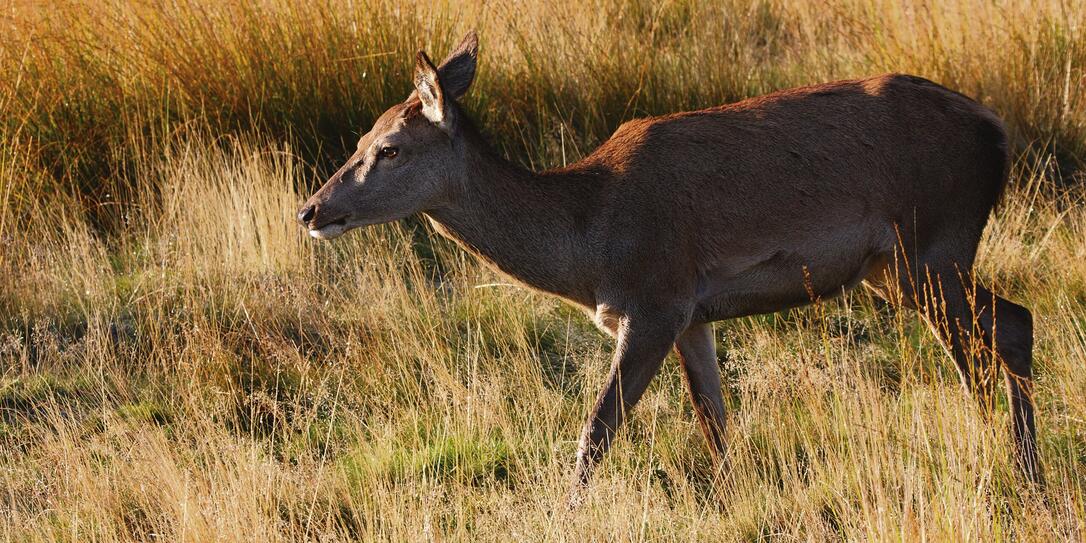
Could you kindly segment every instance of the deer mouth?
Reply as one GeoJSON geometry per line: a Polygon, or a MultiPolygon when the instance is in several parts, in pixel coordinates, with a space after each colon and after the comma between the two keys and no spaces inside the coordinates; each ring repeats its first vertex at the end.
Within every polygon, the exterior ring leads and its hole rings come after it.
{"type": "Polygon", "coordinates": [[[309,235],[314,238],[319,239],[332,239],[341,235],[347,231],[347,215],[342,217],[326,222],[319,226],[311,226],[309,230],[309,235]]]}

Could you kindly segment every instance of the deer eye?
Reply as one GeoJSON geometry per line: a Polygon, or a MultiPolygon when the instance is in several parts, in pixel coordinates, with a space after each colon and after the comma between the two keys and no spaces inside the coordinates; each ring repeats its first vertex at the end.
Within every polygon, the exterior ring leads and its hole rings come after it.
{"type": "Polygon", "coordinates": [[[378,153],[378,158],[389,159],[395,158],[398,154],[398,149],[395,147],[385,146],[380,149],[378,153]]]}

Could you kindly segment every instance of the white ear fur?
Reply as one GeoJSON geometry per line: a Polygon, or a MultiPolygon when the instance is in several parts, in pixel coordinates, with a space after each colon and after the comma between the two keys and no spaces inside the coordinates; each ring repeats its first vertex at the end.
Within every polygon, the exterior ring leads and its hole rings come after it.
{"type": "Polygon", "coordinates": [[[422,104],[421,112],[429,120],[443,130],[447,129],[447,119],[444,95],[439,79],[437,70],[424,52],[418,51],[414,81],[417,94],[422,104]]]}

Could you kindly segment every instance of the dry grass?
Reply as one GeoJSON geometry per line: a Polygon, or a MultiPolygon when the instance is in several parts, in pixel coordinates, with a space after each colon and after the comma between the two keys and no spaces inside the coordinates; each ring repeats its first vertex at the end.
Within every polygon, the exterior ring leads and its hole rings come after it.
{"type": "Polygon", "coordinates": [[[0,531],[6,540],[628,540],[1082,540],[1086,535],[1086,214],[1080,169],[1086,161],[1086,12],[1070,0],[906,2],[850,0],[817,7],[793,0],[557,3],[546,7],[509,2],[481,5],[262,1],[254,3],[185,0],[169,3],[63,1],[9,5],[0,21],[0,470],[0,531]],[[631,116],[704,106],[792,85],[891,70],[922,74],[981,99],[1009,121],[1019,153],[1013,187],[981,247],[981,274],[999,292],[1035,310],[1040,440],[1049,486],[1038,492],[1015,479],[1002,404],[990,426],[965,397],[943,352],[912,315],[889,312],[863,293],[785,314],[719,324],[729,406],[730,470],[714,475],[673,362],[666,365],[593,484],[586,506],[570,513],[563,505],[577,430],[605,372],[610,346],[581,315],[543,295],[492,285],[496,278],[415,222],[366,229],[334,244],[312,244],[289,220],[299,201],[377,114],[407,92],[411,52],[421,44],[439,56],[468,27],[479,27],[483,45],[480,78],[468,106],[509,157],[537,168],[577,159],[631,116]]]}

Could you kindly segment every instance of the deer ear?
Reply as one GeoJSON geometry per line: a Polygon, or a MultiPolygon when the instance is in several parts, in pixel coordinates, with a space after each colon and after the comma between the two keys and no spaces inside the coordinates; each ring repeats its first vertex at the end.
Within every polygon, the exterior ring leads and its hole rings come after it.
{"type": "Polygon", "coordinates": [[[416,66],[414,80],[415,89],[422,106],[422,114],[433,123],[444,129],[446,119],[445,100],[438,72],[424,51],[419,51],[416,58],[416,66]]]}
{"type": "Polygon", "coordinates": [[[478,50],[478,38],[476,33],[473,29],[463,38],[458,46],[447,57],[437,69],[444,89],[452,99],[458,99],[464,95],[472,84],[475,75],[478,50]]]}

